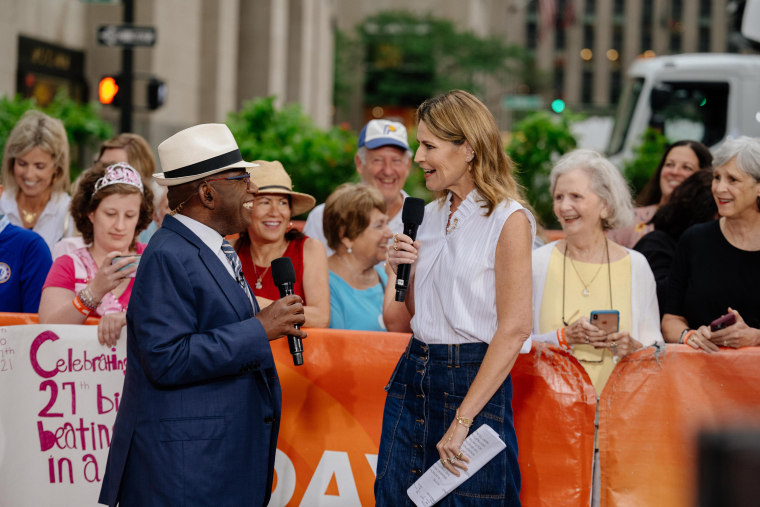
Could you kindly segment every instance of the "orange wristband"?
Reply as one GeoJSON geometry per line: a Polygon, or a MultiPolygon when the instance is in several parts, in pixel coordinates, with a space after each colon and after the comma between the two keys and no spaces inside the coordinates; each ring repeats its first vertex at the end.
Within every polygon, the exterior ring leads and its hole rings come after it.
{"type": "Polygon", "coordinates": [[[84,305],[81,301],[78,295],[73,299],[72,303],[73,305],[77,310],[77,311],[86,317],[90,315],[91,311],[91,310],[84,305]]]}
{"type": "Polygon", "coordinates": [[[564,327],[557,329],[557,336],[558,342],[560,346],[566,349],[570,348],[566,340],[565,327],[564,327]]]}
{"type": "MultiPolygon", "coordinates": [[[[683,344],[688,344],[689,339],[691,338],[696,331],[694,330],[690,330],[684,335],[683,344]]],[[[690,345],[694,348],[698,348],[698,346],[690,345]]]]}

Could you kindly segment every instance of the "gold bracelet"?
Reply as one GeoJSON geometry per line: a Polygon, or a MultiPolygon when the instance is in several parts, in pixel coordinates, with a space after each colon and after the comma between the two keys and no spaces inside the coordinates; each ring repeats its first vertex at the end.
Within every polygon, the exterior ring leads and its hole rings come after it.
{"type": "Polygon", "coordinates": [[[473,424],[473,420],[471,419],[465,418],[459,415],[459,411],[457,408],[455,417],[458,423],[468,428],[470,428],[473,424]]]}

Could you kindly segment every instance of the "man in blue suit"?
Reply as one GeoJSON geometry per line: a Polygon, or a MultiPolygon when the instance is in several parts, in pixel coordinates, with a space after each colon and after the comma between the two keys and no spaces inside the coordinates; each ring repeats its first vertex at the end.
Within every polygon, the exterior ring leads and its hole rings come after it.
{"type": "Polygon", "coordinates": [[[244,162],[230,130],[223,124],[206,124],[185,129],[161,143],[158,149],[163,172],[154,175],[160,184],[167,186],[171,213],[153,237],[141,258],[127,313],[127,370],[99,502],[124,506],[267,506],[271,491],[281,404],[281,392],[269,341],[287,334],[305,337],[294,325],[304,323],[302,302],[299,296],[289,296],[260,311],[241,272],[239,260],[223,237],[246,229],[250,222],[250,208],[255,190],[247,171],[255,170],[255,164],[244,162]]]}

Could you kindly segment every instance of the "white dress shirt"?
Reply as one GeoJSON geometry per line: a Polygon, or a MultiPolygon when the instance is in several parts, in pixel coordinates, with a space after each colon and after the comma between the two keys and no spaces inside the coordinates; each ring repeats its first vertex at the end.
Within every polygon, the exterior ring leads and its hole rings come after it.
{"type": "MultiPolygon", "coordinates": [[[[70,196],[64,192],[53,192],[49,200],[32,230],[42,236],[51,251],[60,238],[73,236],[77,231],[69,211],[70,196]]],[[[6,190],[0,197],[0,212],[8,216],[10,223],[21,227],[25,227],[19,213],[16,198],[16,191],[6,190]]]]}
{"type": "MultiPolygon", "coordinates": [[[[523,211],[531,222],[532,240],[535,236],[535,221],[531,213],[517,202],[510,200],[499,203],[490,216],[485,216],[477,190],[472,190],[452,215],[447,235],[446,228],[450,207],[450,200],[436,200],[426,206],[424,218],[416,239],[421,242],[414,281],[414,294],[415,314],[410,323],[415,337],[429,344],[457,344],[482,342],[489,343],[497,330],[497,315],[495,297],[495,256],[497,243],[505,222],[514,211],[523,211]]],[[[522,352],[530,351],[530,340],[526,340],[522,352]]]]}
{"type": "MultiPolygon", "coordinates": [[[[226,255],[222,250],[222,246],[224,238],[217,231],[194,219],[178,213],[173,217],[192,231],[218,258],[232,278],[237,282],[237,278],[226,255]]],[[[252,299],[251,304],[255,311],[252,299]]]]}

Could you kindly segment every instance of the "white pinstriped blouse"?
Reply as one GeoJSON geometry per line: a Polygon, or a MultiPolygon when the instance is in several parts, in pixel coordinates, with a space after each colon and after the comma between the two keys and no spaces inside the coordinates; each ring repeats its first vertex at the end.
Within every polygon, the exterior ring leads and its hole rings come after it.
{"type": "MultiPolygon", "coordinates": [[[[494,270],[496,246],[504,224],[509,216],[515,211],[522,210],[531,222],[532,241],[535,237],[535,220],[531,213],[515,201],[507,200],[497,205],[491,215],[486,217],[476,189],[468,194],[451,217],[450,233],[446,234],[446,226],[450,208],[450,199],[434,201],[426,206],[424,218],[416,239],[421,242],[414,281],[414,294],[415,314],[410,323],[415,337],[428,344],[455,344],[481,342],[490,343],[497,327],[497,315],[495,301],[495,274],[494,270]]],[[[523,351],[530,350],[530,340],[526,340],[523,351]]]]}

